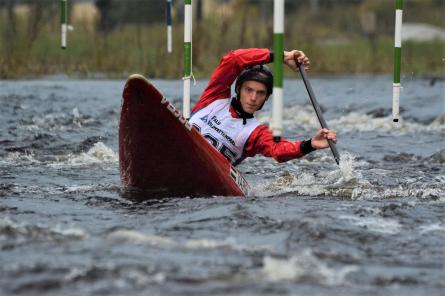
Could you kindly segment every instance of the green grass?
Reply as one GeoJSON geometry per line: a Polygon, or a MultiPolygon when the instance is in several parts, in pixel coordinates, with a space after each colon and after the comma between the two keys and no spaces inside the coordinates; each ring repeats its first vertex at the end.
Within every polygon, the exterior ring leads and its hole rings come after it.
{"type": "MultiPolygon", "coordinates": [[[[62,73],[73,77],[88,78],[100,73],[109,78],[123,78],[132,73],[140,73],[152,78],[179,79],[182,75],[183,32],[181,25],[174,26],[173,54],[166,53],[166,28],[162,25],[132,25],[120,26],[106,35],[97,32],[94,28],[77,25],[74,32],[69,33],[67,50],[60,49],[60,38],[59,25],[56,19],[52,20],[37,28],[36,39],[28,41],[29,27],[25,19],[17,19],[16,34],[10,32],[7,26],[3,26],[0,42],[0,78],[5,79],[27,78],[62,73]]],[[[328,24],[321,23],[317,26],[294,29],[287,26],[285,36],[285,49],[297,48],[305,51],[312,61],[311,74],[322,74],[393,73],[393,36],[382,34],[372,41],[354,32],[333,32],[328,30],[328,24]]],[[[253,47],[273,47],[271,22],[260,25],[251,18],[234,18],[205,19],[203,24],[194,24],[193,47],[193,71],[196,78],[208,78],[223,54],[231,49],[253,47]]],[[[445,73],[445,41],[433,41],[423,43],[405,42],[402,48],[402,73],[418,75],[445,73]]],[[[311,18],[302,16],[299,21],[315,22],[311,18]]],[[[337,19],[338,26],[345,27],[344,23],[337,19]]],[[[289,71],[285,71],[286,76],[294,75],[289,71]]],[[[5,24],[7,20],[1,19],[0,24],[5,24]]]]}

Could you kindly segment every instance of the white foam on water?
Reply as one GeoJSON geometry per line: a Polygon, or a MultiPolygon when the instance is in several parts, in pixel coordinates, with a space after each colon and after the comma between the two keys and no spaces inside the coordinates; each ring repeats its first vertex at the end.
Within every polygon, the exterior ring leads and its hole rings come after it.
{"type": "Polygon", "coordinates": [[[9,165],[13,165],[32,164],[40,164],[41,162],[35,158],[33,153],[27,152],[23,153],[19,152],[12,152],[7,154],[5,158],[0,158],[0,164],[9,165]]]}
{"type": "Polygon", "coordinates": [[[68,273],[63,277],[64,282],[66,283],[79,281],[81,279],[88,279],[92,273],[101,271],[104,272],[110,272],[114,274],[118,277],[121,282],[120,285],[124,287],[129,283],[125,283],[125,280],[130,282],[132,286],[134,285],[142,287],[146,287],[150,284],[159,284],[164,283],[166,279],[166,275],[164,273],[160,272],[155,273],[155,272],[151,270],[150,266],[147,266],[147,269],[143,271],[135,269],[127,268],[127,266],[123,266],[117,265],[110,263],[93,263],[83,267],[72,267],[68,273]]]}
{"type": "Polygon", "coordinates": [[[40,224],[35,225],[25,222],[15,222],[8,217],[4,217],[3,219],[0,219],[0,229],[6,228],[15,235],[20,235],[22,238],[27,239],[32,238],[30,239],[40,238],[49,239],[53,238],[54,239],[61,237],[72,239],[81,240],[86,239],[90,236],[82,229],[74,227],[69,227],[67,228],[57,224],[58,225],[51,226],[40,224]]]}
{"type": "Polygon", "coordinates": [[[94,121],[94,119],[83,115],[80,113],[78,107],[76,106],[72,111],[71,113],[72,117],[72,123],[78,127],[79,128],[81,128],[83,124],[87,124],[94,121]]]}
{"type": "MultiPolygon", "coordinates": [[[[331,170],[320,171],[319,173],[315,174],[303,172],[297,174],[286,171],[280,176],[273,179],[253,185],[250,194],[259,197],[269,197],[285,195],[292,195],[325,197],[339,197],[348,198],[354,200],[369,200],[395,198],[410,198],[433,199],[445,202],[445,187],[441,186],[427,187],[417,179],[409,180],[404,178],[404,184],[397,186],[390,186],[377,184],[366,178],[374,178],[367,173],[371,170],[374,175],[377,174],[383,177],[388,173],[384,170],[376,171],[369,168],[370,164],[363,160],[357,161],[356,156],[348,152],[343,152],[340,164],[339,166],[333,165],[331,170]]],[[[329,157],[331,160],[331,155],[324,155],[310,164],[325,163],[329,157]]],[[[436,178],[441,184],[441,178],[436,178]]],[[[292,171],[300,171],[296,169],[292,171]]]]}
{"type": "Polygon", "coordinates": [[[348,215],[339,216],[339,219],[347,220],[353,224],[357,226],[362,227],[374,232],[385,234],[396,234],[400,232],[402,228],[401,224],[397,220],[385,218],[375,217],[360,217],[348,215]]]}
{"type": "Polygon", "coordinates": [[[406,188],[401,186],[392,188],[385,188],[381,186],[372,184],[367,180],[363,178],[352,178],[348,170],[344,176],[341,172],[336,171],[328,173],[328,175],[314,177],[313,175],[305,173],[297,175],[288,174],[283,176],[278,177],[272,181],[262,184],[255,184],[252,188],[251,195],[259,197],[269,197],[278,196],[286,194],[305,196],[328,197],[339,197],[348,198],[352,200],[376,200],[394,198],[409,198],[436,199],[440,202],[445,202],[445,189],[439,188],[406,188]]]}
{"type": "Polygon", "coordinates": [[[437,188],[405,188],[400,186],[393,188],[382,188],[378,187],[366,188],[362,188],[358,187],[353,190],[351,197],[352,199],[361,200],[381,199],[398,198],[410,198],[433,199],[437,199],[439,196],[439,201],[441,200],[441,196],[445,195],[445,190],[437,188]]]}
{"type": "Polygon", "coordinates": [[[41,194],[49,194],[47,195],[55,194],[59,194],[64,192],[63,188],[57,187],[53,187],[34,185],[27,185],[25,186],[21,184],[11,184],[14,185],[8,188],[13,193],[19,193],[24,194],[22,193],[41,194]]]}
{"type": "MultiPolygon", "coordinates": [[[[283,111],[283,124],[286,128],[290,126],[293,127],[297,125],[300,126],[304,126],[310,128],[320,128],[320,125],[312,107],[308,105],[299,106],[287,107],[283,111]]],[[[265,111],[263,112],[259,112],[256,116],[260,123],[265,124],[269,124],[270,120],[270,112],[265,111]]]]}
{"type": "Polygon", "coordinates": [[[345,277],[350,273],[358,270],[357,266],[346,266],[339,269],[329,267],[323,262],[313,255],[309,249],[306,249],[300,254],[284,259],[267,256],[263,257],[263,267],[262,272],[269,281],[273,282],[288,281],[292,281],[314,283],[326,286],[337,286],[345,283],[345,277]]]}
{"type": "Polygon", "coordinates": [[[96,142],[92,148],[90,148],[88,152],[77,155],[69,154],[65,156],[59,156],[57,162],[48,164],[48,166],[56,168],[68,166],[81,166],[102,163],[113,163],[118,162],[118,155],[110,148],[101,142],[96,142]]]}
{"type": "Polygon", "coordinates": [[[64,236],[74,238],[81,239],[85,239],[89,238],[89,234],[84,231],[83,229],[79,228],[63,228],[59,225],[57,225],[51,229],[54,233],[60,234],[64,236]]]}
{"type": "MultiPolygon", "coordinates": [[[[79,154],[72,154],[56,156],[56,161],[47,163],[45,164],[50,167],[57,168],[68,166],[81,166],[102,163],[118,163],[118,154],[116,153],[102,142],[97,142],[86,152],[79,154]]],[[[21,153],[23,152],[12,152],[7,154],[5,158],[0,158],[0,165],[6,165],[43,164],[45,163],[36,159],[34,154],[29,152],[21,153]]]]}
{"type": "Polygon", "coordinates": [[[116,153],[112,151],[112,149],[108,147],[101,142],[97,142],[99,143],[95,143],[93,147],[88,151],[88,154],[94,156],[99,159],[106,161],[116,161],[117,159],[117,155],[116,153]]]}
{"type": "Polygon", "coordinates": [[[81,128],[83,124],[87,124],[94,121],[94,119],[87,116],[81,114],[77,106],[72,109],[70,113],[65,113],[60,111],[47,114],[41,117],[37,116],[33,116],[30,122],[26,124],[18,126],[21,128],[30,131],[37,131],[42,129],[47,130],[59,130],[63,131],[73,127],[73,125],[78,128],[81,128]]]}
{"type": "Polygon", "coordinates": [[[134,270],[130,270],[126,271],[125,278],[129,280],[133,284],[140,287],[146,287],[151,284],[160,284],[164,283],[167,277],[166,277],[165,273],[159,272],[153,275],[149,275],[144,272],[139,271],[132,269],[134,270]]]}
{"type": "Polygon", "coordinates": [[[271,251],[273,247],[267,246],[248,246],[242,245],[237,243],[235,239],[230,237],[221,241],[205,239],[187,240],[184,245],[186,248],[193,249],[206,249],[227,248],[239,251],[271,251]]]}
{"type": "Polygon", "coordinates": [[[185,242],[185,246],[186,248],[195,249],[212,249],[224,247],[236,248],[237,246],[235,240],[232,238],[227,238],[226,240],[220,241],[205,239],[199,239],[189,240],[185,242]]]}
{"type": "Polygon", "coordinates": [[[433,223],[435,224],[422,225],[418,227],[420,233],[424,234],[432,232],[445,232],[445,224],[443,223],[433,223]]]}
{"type": "Polygon", "coordinates": [[[42,194],[58,194],[64,192],[58,188],[54,187],[43,186],[35,185],[29,185],[25,186],[21,184],[14,184],[13,186],[9,188],[13,193],[21,193],[42,194]]]}
{"type": "Polygon", "coordinates": [[[41,127],[35,124],[29,124],[31,125],[26,125],[20,126],[23,128],[29,131],[37,131],[41,129],[41,127]]]}
{"type": "Polygon", "coordinates": [[[261,197],[268,197],[282,194],[287,193],[296,192],[296,191],[300,194],[304,194],[308,188],[308,186],[312,188],[310,192],[311,195],[323,194],[322,188],[313,184],[316,182],[314,175],[303,173],[297,176],[295,176],[288,172],[285,173],[285,174],[275,179],[270,182],[263,182],[250,187],[252,188],[250,195],[261,197]]]}
{"type": "Polygon", "coordinates": [[[442,115],[437,117],[429,126],[432,128],[440,129],[444,129],[445,123],[445,114],[442,115]]]}
{"type": "Polygon", "coordinates": [[[330,127],[338,130],[352,132],[373,132],[377,131],[392,134],[405,134],[415,132],[441,132],[445,131],[445,126],[443,118],[442,120],[443,115],[438,117],[430,124],[426,125],[419,123],[407,121],[401,118],[395,127],[392,117],[375,118],[370,115],[363,114],[352,112],[345,116],[330,121],[330,127]]]}
{"type": "Polygon", "coordinates": [[[128,242],[136,244],[140,244],[152,246],[163,247],[173,247],[177,245],[175,241],[169,238],[155,235],[141,233],[141,232],[130,230],[118,230],[109,234],[108,237],[111,240],[119,242],[128,242]]]}
{"type": "Polygon", "coordinates": [[[52,113],[42,116],[44,117],[33,116],[30,123],[28,124],[21,125],[20,127],[30,131],[35,131],[43,129],[48,130],[57,130],[61,129],[62,130],[66,127],[62,125],[61,126],[59,122],[65,120],[66,116],[65,114],[61,113],[52,113]]]}
{"type": "Polygon", "coordinates": [[[93,190],[98,186],[96,185],[90,184],[92,185],[74,185],[65,187],[63,191],[66,192],[70,193],[71,192],[85,192],[93,190]]]}
{"type": "Polygon", "coordinates": [[[182,241],[177,241],[170,238],[151,234],[147,234],[132,230],[118,230],[108,234],[108,239],[119,242],[125,242],[150,246],[159,247],[186,249],[217,249],[224,248],[237,251],[271,251],[272,248],[268,246],[249,246],[238,244],[234,238],[228,238],[224,240],[200,239],[194,239],[182,241]]]}
{"type": "Polygon", "coordinates": [[[421,198],[427,199],[430,198],[437,198],[444,197],[445,195],[445,188],[439,189],[441,188],[426,188],[421,191],[421,198]]]}
{"type": "MultiPolygon", "coordinates": [[[[113,183],[100,183],[96,184],[75,185],[67,186],[63,186],[57,185],[51,186],[33,185],[13,184],[9,184],[8,188],[8,192],[11,192],[11,194],[22,194],[26,193],[35,195],[35,198],[44,198],[53,195],[61,194],[66,193],[80,193],[105,190],[103,191],[109,191],[110,189],[114,189],[118,190],[118,185],[113,183]]],[[[129,202],[131,201],[122,200],[121,202],[129,202]]]]}
{"type": "MultiPolygon", "coordinates": [[[[298,195],[311,196],[340,196],[353,197],[355,187],[362,187],[367,188],[371,186],[370,182],[365,179],[359,171],[355,170],[357,163],[355,156],[346,152],[342,154],[341,166],[336,166],[329,172],[315,175],[307,173],[303,173],[296,175],[287,172],[283,175],[267,183],[257,184],[253,187],[252,193],[254,196],[265,197],[285,194],[290,193],[298,195]]],[[[319,162],[325,162],[324,157],[319,162]]]]}
{"type": "MultiPolygon", "coordinates": [[[[376,132],[376,131],[393,134],[405,134],[415,132],[441,132],[445,131],[445,115],[438,116],[434,121],[429,124],[424,124],[405,120],[401,118],[395,127],[392,116],[382,117],[374,117],[371,115],[354,112],[351,112],[346,115],[341,117],[329,120],[328,125],[330,128],[339,132],[376,132]]],[[[303,127],[309,129],[319,129],[320,125],[312,106],[308,105],[300,105],[284,109],[283,118],[283,125],[288,128],[303,127]]],[[[257,114],[257,119],[262,123],[267,125],[270,121],[270,112],[263,111],[257,114]]]]}

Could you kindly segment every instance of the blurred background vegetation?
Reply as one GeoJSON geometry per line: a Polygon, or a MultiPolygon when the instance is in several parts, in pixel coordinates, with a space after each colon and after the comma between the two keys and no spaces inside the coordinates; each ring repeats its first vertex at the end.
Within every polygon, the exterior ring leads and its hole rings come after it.
{"type": "MultiPolygon", "coordinates": [[[[151,78],[178,78],[182,76],[183,0],[173,0],[173,53],[167,53],[166,47],[165,0],[69,0],[69,22],[75,29],[68,34],[68,47],[65,51],[60,48],[60,4],[58,0],[0,0],[0,78],[5,79],[29,78],[63,74],[73,77],[88,78],[123,78],[132,73],[141,73],[151,78]]],[[[394,0],[287,0],[286,4],[285,29],[285,49],[303,49],[312,61],[312,74],[392,73],[393,65],[394,30],[394,0]]],[[[196,78],[208,78],[223,54],[232,49],[252,47],[273,47],[273,0],[193,0],[194,9],[193,38],[193,71],[196,78]]],[[[406,75],[443,75],[445,67],[445,0],[404,0],[405,4],[403,20],[405,24],[426,26],[437,33],[431,36],[418,30],[409,40],[404,40],[402,50],[402,72],[406,75]]]]}

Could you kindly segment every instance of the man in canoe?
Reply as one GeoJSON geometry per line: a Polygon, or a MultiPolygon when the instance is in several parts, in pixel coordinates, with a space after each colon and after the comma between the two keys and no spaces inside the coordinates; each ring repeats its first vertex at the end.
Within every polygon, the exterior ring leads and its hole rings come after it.
{"type": "MultiPolygon", "coordinates": [[[[284,138],[278,142],[274,142],[272,134],[267,126],[259,123],[254,117],[254,113],[262,108],[264,104],[272,93],[273,87],[273,76],[270,70],[263,64],[273,62],[274,54],[268,49],[258,49],[239,49],[230,52],[223,57],[218,66],[214,71],[208,84],[199,100],[193,108],[190,123],[216,148],[234,165],[238,165],[243,159],[259,154],[273,158],[279,162],[283,162],[301,157],[315,150],[329,147],[327,138],[336,143],[336,132],[326,129],[321,129],[310,139],[302,141],[290,141],[284,138]],[[236,79],[235,88],[236,96],[231,99],[231,85],[236,79]]],[[[301,63],[308,69],[310,61],[302,51],[294,50],[284,52],[283,57],[275,56],[275,58],[282,58],[284,63],[294,71],[298,70],[297,63],[301,63]]]]}

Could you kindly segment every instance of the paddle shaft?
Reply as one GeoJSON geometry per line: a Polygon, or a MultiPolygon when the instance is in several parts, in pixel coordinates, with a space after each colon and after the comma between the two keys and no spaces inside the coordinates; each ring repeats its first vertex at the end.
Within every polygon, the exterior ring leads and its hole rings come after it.
{"type": "MultiPolygon", "coordinates": [[[[300,64],[298,64],[299,69],[303,80],[310,98],[311,102],[313,106],[318,119],[323,129],[324,128],[328,128],[327,124],[322,115],[322,113],[319,105],[315,97],[314,93],[310,84],[307,77],[304,67],[304,65],[300,64]]],[[[339,164],[340,158],[340,156],[337,150],[335,145],[332,141],[332,140],[327,139],[329,146],[337,164],[339,164]]]]}

